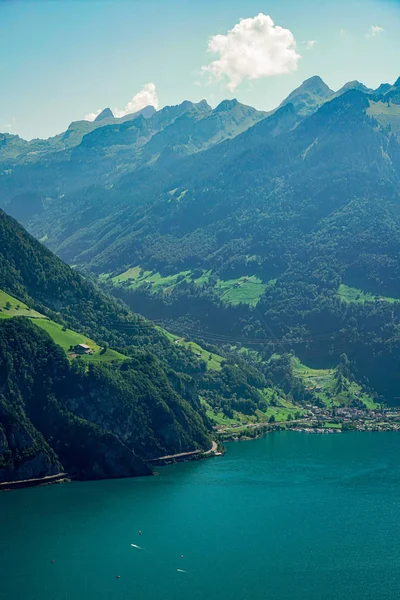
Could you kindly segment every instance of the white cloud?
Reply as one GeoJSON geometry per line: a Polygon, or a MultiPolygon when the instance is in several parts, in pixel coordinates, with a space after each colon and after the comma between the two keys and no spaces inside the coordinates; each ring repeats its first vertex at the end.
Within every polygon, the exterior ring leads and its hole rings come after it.
{"type": "Polygon", "coordinates": [[[214,36],[209,40],[208,49],[210,53],[218,54],[219,58],[202,67],[202,72],[209,74],[211,80],[219,81],[224,78],[229,79],[228,88],[232,91],[245,79],[253,80],[268,76],[291,73],[297,69],[298,62],[301,57],[296,50],[296,41],[290,30],[275,25],[270,16],[262,13],[253,18],[242,19],[225,35],[220,34],[214,36]]]}
{"type": "Polygon", "coordinates": [[[366,35],[367,38],[375,37],[377,35],[383,32],[385,30],[381,27],[376,25],[372,25],[369,30],[369,31],[366,35]]]}
{"type": "Polygon", "coordinates": [[[94,121],[97,116],[102,112],[101,109],[99,109],[94,112],[87,114],[84,118],[84,120],[89,121],[94,121]]]}
{"type": "MultiPolygon", "coordinates": [[[[122,117],[126,115],[134,113],[151,104],[156,109],[158,109],[159,103],[155,83],[149,83],[144,85],[143,89],[134,96],[124,109],[120,109],[116,108],[112,110],[115,117],[122,117]]],[[[97,116],[103,111],[99,109],[94,112],[87,114],[83,119],[89,121],[94,121],[97,116]]]]}
{"type": "Polygon", "coordinates": [[[149,105],[153,105],[155,109],[158,109],[159,103],[155,83],[149,83],[144,85],[143,89],[135,95],[127,105],[121,110],[117,109],[113,109],[113,114],[117,117],[122,117],[129,114],[134,113],[140,110],[149,105]]]}
{"type": "Polygon", "coordinates": [[[2,125],[1,129],[3,130],[10,131],[14,130],[16,126],[16,118],[14,117],[12,117],[10,121],[2,125]]]}
{"type": "Polygon", "coordinates": [[[309,50],[313,49],[317,43],[317,41],[315,40],[310,40],[306,42],[306,49],[309,50]]]}

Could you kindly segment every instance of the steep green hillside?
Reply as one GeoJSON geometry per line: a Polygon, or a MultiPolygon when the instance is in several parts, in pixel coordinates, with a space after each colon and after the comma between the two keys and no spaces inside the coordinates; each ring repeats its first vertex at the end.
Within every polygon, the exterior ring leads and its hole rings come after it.
{"type": "Polygon", "coordinates": [[[115,368],[90,364],[88,371],[77,362],[69,363],[60,347],[53,342],[48,334],[42,331],[26,318],[14,318],[0,321],[0,471],[0,481],[44,476],[64,470],[80,478],[120,477],[151,473],[144,460],[167,453],[207,447],[210,443],[201,418],[174,390],[157,359],[149,354],[139,354],[115,368]]]}
{"type": "Polygon", "coordinates": [[[348,372],[343,372],[343,363],[334,369],[315,369],[307,367],[294,357],[293,360],[293,375],[301,380],[309,391],[313,391],[314,396],[321,402],[327,406],[348,406],[357,403],[361,403],[369,409],[377,408],[377,405],[368,393],[361,389],[348,372]]]}
{"type": "Polygon", "coordinates": [[[13,219],[0,212],[0,285],[2,290],[0,298],[1,357],[0,364],[2,409],[0,413],[0,480],[47,475],[63,467],[76,476],[84,478],[133,475],[149,472],[142,461],[163,454],[210,446],[205,414],[201,409],[192,375],[202,371],[195,356],[182,348],[178,351],[165,334],[98,290],[30,236],[13,219]],[[68,362],[66,354],[72,359],[71,346],[84,342],[93,349],[93,354],[68,362]],[[123,346],[124,353],[108,347],[107,343],[123,346]],[[161,362],[149,350],[162,355],[161,362]]]}
{"type": "Polygon", "coordinates": [[[43,317],[42,314],[30,308],[24,303],[18,300],[12,296],[1,290],[0,291],[0,318],[9,318],[17,316],[24,316],[38,319],[43,317]]]}
{"type": "Polygon", "coordinates": [[[33,321],[34,325],[39,327],[48,333],[55,343],[62,347],[62,348],[69,357],[75,357],[73,351],[73,347],[80,344],[84,344],[89,346],[91,350],[90,354],[81,356],[81,359],[90,362],[96,361],[105,362],[125,360],[127,357],[116,351],[106,347],[102,348],[91,339],[47,318],[11,296],[0,290],[0,319],[16,317],[27,317],[33,321]]]}
{"type": "Polygon", "coordinates": [[[35,319],[34,324],[48,333],[55,343],[62,347],[69,357],[75,357],[73,347],[80,344],[84,344],[90,347],[90,354],[79,357],[86,362],[99,362],[122,361],[128,358],[116,351],[107,347],[102,348],[92,340],[78,333],[48,319],[35,319]]]}

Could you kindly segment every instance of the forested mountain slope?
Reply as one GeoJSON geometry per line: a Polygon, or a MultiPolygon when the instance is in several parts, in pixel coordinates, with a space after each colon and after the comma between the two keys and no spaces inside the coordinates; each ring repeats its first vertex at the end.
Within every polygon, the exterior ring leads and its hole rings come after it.
{"type": "Polygon", "coordinates": [[[5,480],[48,475],[63,467],[76,476],[85,478],[134,475],[150,472],[143,460],[167,453],[209,447],[210,441],[190,371],[191,360],[196,371],[195,362],[188,356],[185,364],[169,340],[153,326],[133,314],[119,303],[103,294],[25,232],[17,222],[0,211],[0,288],[39,310],[41,314],[33,312],[32,319],[8,314],[8,306],[2,307],[0,318],[0,439],[0,480],[5,480]],[[33,323],[42,314],[91,335],[98,341],[105,340],[112,345],[123,345],[129,359],[113,364],[90,364],[77,360],[69,362],[63,350],[41,329],[33,323]],[[152,349],[164,355],[163,363],[151,353],[152,349]],[[181,371],[186,370],[186,374],[173,371],[172,363],[181,371]]]}
{"type": "Polygon", "coordinates": [[[65,469],[69,474],[82,478],[120,477],[151,473],[144,460],[170,452],[176,452],[208,444],[208,439],[200,417],[173,389],[156,358],[150,355],[139,355],[117,368],[91,364],[88,370],[76,361],[70,364],[61,349],[46,334],[24,317],[0,321],[0,441],[0,481],[44,476],[65,469]]]}
{"type": "MultiPolygon", "coordinates": [[[[188,268],[223,269],[229,274],[235,264],[246,265],[250,256],[260,272],[284,271],[304,245],[308,247],[312,238],[320,243],[343,247],[343,234],[351,245],[354,240],[354,232],[349,230],[353,213],[368,220],[381,201],[395,224],[400,162],[399,142],[394,135],[369,114],[370,99],[359,91],[351,91],[323,105],[315,114],[299,122],[290,104],[244,133],[207,151],[177,162],[165,170],[159,165],[123,179],[107,194],[89,190],[84,199],[70,199],[76,213],[73,218],[65,202],[59,214],[52,210],[45,227],[51,228],[51,218],[57,219],[51,242],[62,256],[72,263],[91,265],[100,273],[137,265],[178,272],[188,268]],[[346,207],[346,230],[331,227],[332,219],[338,219],[346,207]],[[327,227],[332,229],[330,236],[322,235],[327,227]]],[[[337,257],[343,270],[355,269],[350,249],[337,257]]],[[[370,233],[380,242],[384,222],[370,233]]],[[[385,281],[387,291],[394,282],[385,281]]],[[[363,254],[373,247],[364,245],[363,254]]],[[[360,245],[353,248],[359,254],[360,245]]],[[[397,244],[393,237],[389,244],[397,244]]]]}
{"type": "MultiPolygon", "coordinates": [[[[199,131],[217,113],[204,106],[190,107],[153,136],[129,160],[129,167],[113,176],[112,184],[102,182],[47,201],[41,197],[39,206],[24,218],[31,230],[71,264],[101,277],[102,283],[144,315],[171,323],[177,333],[197,330],[197,338],[219,343],[257,344],[258,353],[268,362],[275,353],[296,352],[302,359],[320,365],[334,367],[344,352],[351,359],[354,377],[380,398],[394,403],[398,394],[399,326],[399,205],[400,149],[398,131],[400,81],[371,91],[358,82],[351,82],[335,93],[316,77],[297,89],[279,109],[262,117],[235,103],[220,105],[229,116],[223,123],[241,121],[243,129],[218,138],[213,127],[206,128],[209,147],[205,149],[199,131]],[[248,118],[261,118],[247,130],[248,118]]],[[[109,172],[109,145],[98,161],[107,177],[109,172]]],[[[125,133],[112,127],[110,140],[124,139],[125,133]]],[[[106,126],[89,135],[102,140],[106,126]]],[[[12,182],[8,192],[16,191],[12,182]]]]}
{"type": "MultiPolygon", "coordinates": [[[[135,314],[114,298],[104,293],[64,263],[25,231],[16,221],[0,210],[0,334],[1,338],[0,375],[1,408],[0,413],[0,480],[45,476],[63,468],[79,478],[125,476],[150,472],[144,462],[156,456],[199,448],[208,449],[211,444],[207,411],[222,409],[233,416],[233,410],[254,414],[258,409],[267,410],[274,387],[260,363],[252,366],[251,361],[237,356],[220,356],[208,344],[208,350],[172,335],[135,314]],[[67,345],[82,343],[104,346],[105,354],[76,358],[67,345]]],[[[285,400],[284,410],[298,410],[285,400]]]]}

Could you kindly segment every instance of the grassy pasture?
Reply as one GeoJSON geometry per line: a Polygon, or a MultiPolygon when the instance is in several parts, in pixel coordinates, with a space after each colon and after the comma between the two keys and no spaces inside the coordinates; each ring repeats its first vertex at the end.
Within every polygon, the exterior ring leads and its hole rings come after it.
{"type": "MultiPolygon", "coordinates": [[[[201,285],[208,282],[212,272],[203,270],[201,275],[195,279],[193,271],[189,270],[182,271],[171,275],[163,276],[158,272],[147,270],[143,270],[140,266],[135,266],[116,276],[111,279],[114,285],[128,284],[129,289],[147,288],[151,293],[161,291],[165,293],[169,293],[180,283],[184,281],[188,283],[192,282],[197,285],[201,285]]],[[[242,303],[252,306],[256,305],[263,294],[268,285],[274,285],[276,280],[272,280],[266,283],[254,275],[251,275],[227,280],[219,279],[214,288],[223,301],[229,304],[236,305],[242,303]]],[[[109,274],[102,274],[99,279],[105,281],[109,278],[109,274]]]]}
{"type": "Polygon", "coordinates": [[[237,278],[238,279],[221,280],[217,283],[216,288],[224,302],[234,305],[244,303],[254,307],[266,290],[267,284],[262,282],[262,280],[253,275],[252,276],[237,278]]]}
{"type": "Polygon", "coordinates": [[[30,308],[25,304],[0,289],[0,318],[8,318],[16,316],[23,316],[33,318],[37,318],[44,317],[40,313],[30,308]]]}
{"type": "Polygon", "coordinates": [[[35,324],[43,329],[50,335],[54,342],[61,346],[67,354],[70,352],[70,347],[80,344],[85,344],[89,346],[94,353],[90,355],[82,355],[82,359],[89,362],[108,362],[117,360],[121,361],[126,359],[127,357],[111,349],[107,349],[105,353],[101,355],[101,347],[98,345],[91,339],[81,334],[69,329],[63,330],[63,327],[59,324],[47,319],[35,319],[35,324]]]}
{"type": "Polygon", "coordinates": [[[173,289],[179,282],[184,280],[189,281],[191,270],[183,271],[174,275],[163,276],[158,272],[147,270],[143,270],[141,267],[137,266],[129,269],[123,273],[112,278],[113,285],[117,285],[125,282],[129,283],[129,289],[137,289],[144,286],[155,292],[161,290],[167,293],[173,289]]]}
{"type": "Polygon", "coordinates": [[[61,346],[67,355],[70,347],[80,344],[87,344],[93,351],[93,355],[83,355],[82,359],[89,362],[108,362],[116,360],[124,360],[128,357],[108,348],[105,353],[101,354],[101,347],[97,345],[94,341],[79,333],[69,329],[65,330],[61,325],[49,319],[3,291],[0,290],[0,318],[6,318],[27,317],[31,319],[34,324],[48,333],[55,343],[61,346]]]}
{"type": "Polygon", "coordinates": [[[373,302],[385,301],[391,303],[398,301],[397,299],[389,297],[379,296],[374,295],[368,292],[364,292],[360,289],[355,288],[348,286],[344,284],[340,284],[339,288],[337,293],[340,298],[346,302],[356,302],[360,303],[373,302]]]}
{"type": "Polygon", "coordinates": [[[314,390],[314,394],[328,406],[347,406],[352,400],[359,399],[369,409],[377,408],[377,405],[370,396],[363,392],[360,386],[356,382],[345,379],[344,384],[345,389],[339,392],[337,389],[337,380],[335,377],[335,369],[313,369],[303,364],[297,357],[293,357],[292,362],[294,376],[301,379],[306,387],[314,390]]]}

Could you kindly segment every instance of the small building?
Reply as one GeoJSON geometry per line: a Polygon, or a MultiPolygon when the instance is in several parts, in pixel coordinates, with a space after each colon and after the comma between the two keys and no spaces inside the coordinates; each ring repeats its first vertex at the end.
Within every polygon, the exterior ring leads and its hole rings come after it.
{"type": "Polygon", "coordinates": [[[91,347],[85,344],[79,344],[74,347],[74,352],[77,354],[83,355],[84,354],[90,354],[91,352],[91,347]]]}

